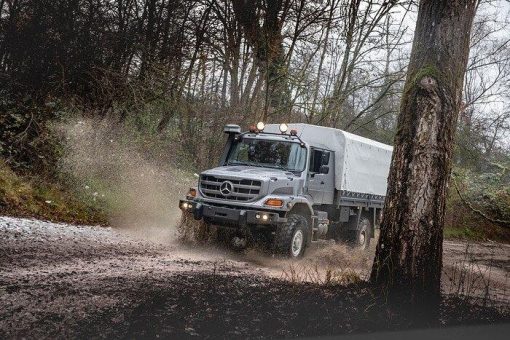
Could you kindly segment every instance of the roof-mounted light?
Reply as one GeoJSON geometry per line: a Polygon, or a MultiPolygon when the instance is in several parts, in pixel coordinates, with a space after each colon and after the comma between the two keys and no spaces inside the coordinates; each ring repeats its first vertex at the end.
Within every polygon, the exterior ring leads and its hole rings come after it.
{"type": "Polygon", "coordinates": [[[291,135],[293,136],[297,136],[298,131],[296,129],[292,129],[290,132],[291,135]]]}
{"type": "Polygon", "coordinates": [[[249,128],[249,132],[253,133],[257,133],[258,131],[256,126],[255,125],[251,125],[249,128]]]}
{"type": "Polygon", "coordinates": [[[262,131],[264,130],[265,126],[264,122],[258,122],[256,126],[257,130],[262,131]]]}
{"type": "Polygon", "coordinates": [[[280,124],[279,128],[282,134],[283,132],[283,134],[286,133],[288,130],[288,125],[284,123],[280,124]]]}

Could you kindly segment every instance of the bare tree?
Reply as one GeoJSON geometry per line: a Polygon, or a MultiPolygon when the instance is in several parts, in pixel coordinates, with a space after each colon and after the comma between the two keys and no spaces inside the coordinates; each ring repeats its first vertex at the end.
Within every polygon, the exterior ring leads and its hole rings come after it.
{"type": "Polygon", "coordinates": [[[264,114],[262,118],[266,120],[269,113],[278,110],[287,105],[288,99],[288,91],[286,83],[285,70],[285,55],[283,45],[282,28],[290,9],[291,0],[261,1],[237,0],[232,0],[234,11],[237,19],[243,29],[246,38],[248,42],[255,50],[256,62],[260,70],[266,78],[266,94],[264,114]]]}

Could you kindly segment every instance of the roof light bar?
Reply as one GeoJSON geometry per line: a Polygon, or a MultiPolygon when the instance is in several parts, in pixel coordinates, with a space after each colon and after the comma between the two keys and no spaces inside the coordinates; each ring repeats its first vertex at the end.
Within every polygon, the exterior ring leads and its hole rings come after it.
{"type": "Polygon", "coordinates": [[[264,130],[265,126],[264,122],[258,122],[256,126],[257,130],[262,131],[264,130]]]}
{"type": "Polygon", "coordinates": [[[286,133],[288,130],[288,125],[284,123],[280,124],[279,128],[282,134],[283,132],[283,134],[286,133]]]}

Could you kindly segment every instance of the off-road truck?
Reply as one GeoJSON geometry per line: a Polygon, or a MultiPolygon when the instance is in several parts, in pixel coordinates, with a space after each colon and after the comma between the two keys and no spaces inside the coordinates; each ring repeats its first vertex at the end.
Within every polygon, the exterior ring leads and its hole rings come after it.
{"type": "Polygon", "coordinates": [[[345,240],[358,247],[367,248],[374,233],[374,229],[383,206],[392,151],[390,146],[337,129],[305,124],[258,124],[243,133],[238,125],[226,125],[224,130],[228,138],[218,167],[200,173],[197,188],[191,188],[186,198],[178,203],[185,216],[200,220],[203,229],[214,224],[219,238],[240,241],[259,238],[268,241],[276,252],[293,257],[301,257],[310,243],[322,239],[345,240]]]}

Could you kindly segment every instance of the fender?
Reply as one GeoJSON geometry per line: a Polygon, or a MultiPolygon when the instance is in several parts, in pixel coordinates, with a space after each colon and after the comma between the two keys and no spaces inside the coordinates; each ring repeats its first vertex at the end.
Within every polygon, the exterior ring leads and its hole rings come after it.
{"type": "Polygon", "coordinates": [[[307,247],[311,244],[313,236],[313,210],[311,206],[308,201],[304,198],[298,203],[295,203],[289,211],[287,212],[286,216],[287,216],[292,213],[297,214],[299,214],[303,216],[308,220],[308,224],[309,228],[308,227],[307,247]]]}
{"type": "Polygon", "coordinates": [[[287,205],[289,209],[287,213],[287,214],[298,209],[300,212],[310,216],[310,219],[314,214],[314,210],[313,210],[311,202],[306,197],[300,196],[296,196],[298,197],[293,197],[289,203],[287,205]]]}

